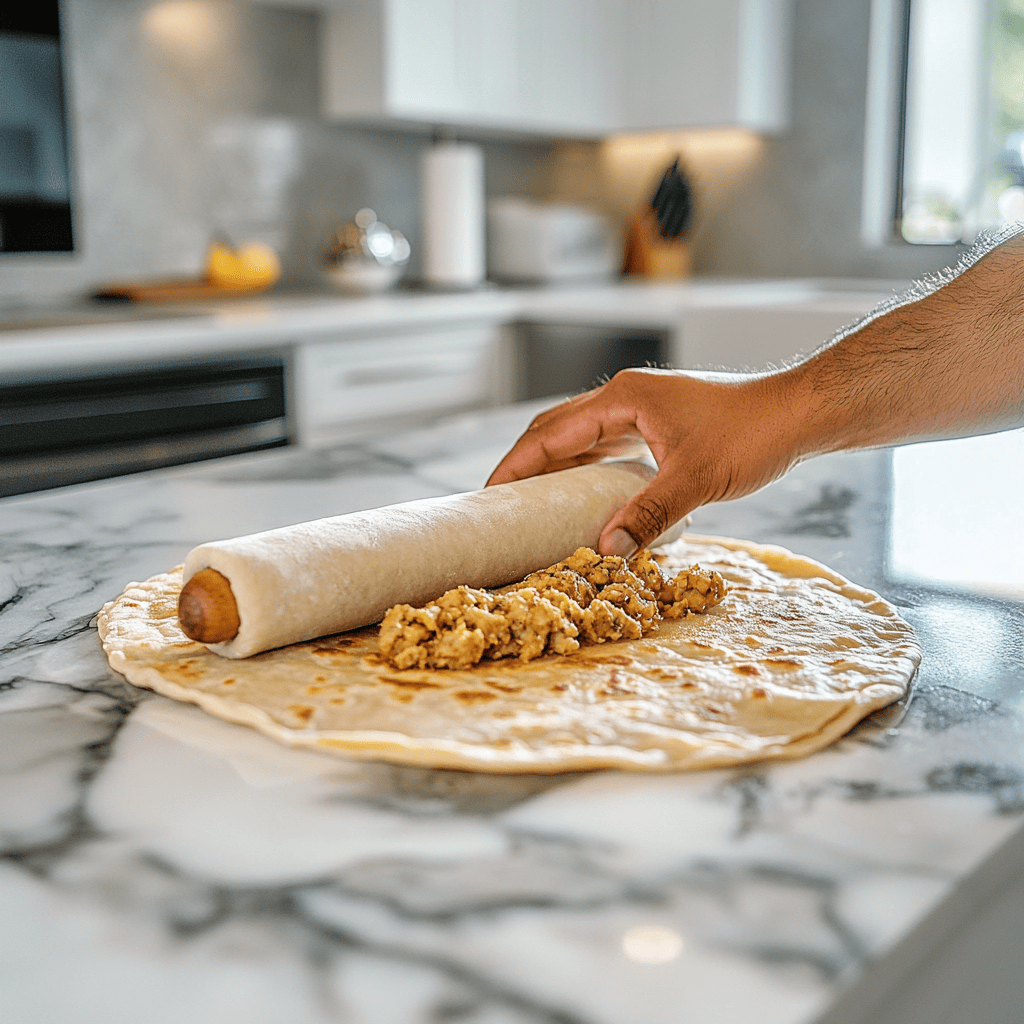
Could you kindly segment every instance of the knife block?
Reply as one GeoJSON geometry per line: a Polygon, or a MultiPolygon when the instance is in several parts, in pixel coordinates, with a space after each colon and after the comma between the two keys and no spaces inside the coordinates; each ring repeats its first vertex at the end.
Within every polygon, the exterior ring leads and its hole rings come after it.
{"type": "Polygon", "coordinates": [[[627,229],[623,268],[624,274],[646,276],[658,279],[676,279],[688,277],[692,272],[692,249],[690,243],[685,237],[666,239],[661,237],[658,225],[658,220],[653,208],[647,207],[637,212],[631,219],[627,229]]]}

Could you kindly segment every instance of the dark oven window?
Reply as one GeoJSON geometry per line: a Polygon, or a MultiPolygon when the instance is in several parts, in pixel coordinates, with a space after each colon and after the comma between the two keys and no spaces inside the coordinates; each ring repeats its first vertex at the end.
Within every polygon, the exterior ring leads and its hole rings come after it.
{"type": "Polygon", "coordinates": [[[9,495],[289,444],[284,358],[270,357],[194,361],[140,368],[83,371],[72,378],[25,378],[0,385],[0,495],[9,495]]]}

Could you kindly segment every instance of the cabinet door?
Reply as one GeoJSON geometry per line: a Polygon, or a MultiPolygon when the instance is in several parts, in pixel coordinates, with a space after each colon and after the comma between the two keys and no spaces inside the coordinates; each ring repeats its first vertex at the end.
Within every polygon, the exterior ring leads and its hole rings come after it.
{"type": "Polygon", "coordinates": [[[505,0],[389,0],[385,58],[386,90],[389,106],[398,116],[483,124],[514,122],[518,113],[519,4],[505,0]]]}
{"type": "Polygon", "coordinates": [[[790,21],[790,0],[651,0],[631,0],[626,35],[628,49],[622,77],[624,112],[623,128],[635,130],[734,125],[765,131],[780,131],[788,121],[788,81],[790,21]]]}
{"type": "Polygon", "coordinates": [[[623,61],[622,34],[626,19],[626,7],[618,0],[519,0],[518,115],[521,121],[555,133],[599,136],[617,130],[623,121],[624,107],[621,92],[623,61]]]}
{"type": "Polygon", "coordinates": [[[324,110],[328,117],[391,120],[594,136],[614,130],[621,119],[619,77],[623,5],[619,0],[365,0],[358,3],[336,3],[326,11],[322,55],[324,110]]]}
{"type": "Polygon", "coordinates": [[[420,415],[489,404],[494,401],[496,364],[500,331],[492,325],[460,325],[376,338],[317,340],[299,344],[295,360],[295,402],[301,444],[317,444],[377,428],[382,429],[420,415]]]}
{"type": "Polygon", "coordinates": [[[785,125],[789,0],[539,0],[337,0],[327,11],[322,59],[325,113],[330,117],[435,124],[594,137],[618,131],[713,125],[741,125],[772,131],[785,125]]]}

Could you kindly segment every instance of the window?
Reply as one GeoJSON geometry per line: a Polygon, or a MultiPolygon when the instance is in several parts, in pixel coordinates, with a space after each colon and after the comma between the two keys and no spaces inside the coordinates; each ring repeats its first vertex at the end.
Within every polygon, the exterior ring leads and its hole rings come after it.
{"type": "Polygon", "coordinates": [[[904,0],[903,27],[905,35],[902,120],[899,151],[900,166],[896,177],[896,227],[908,243],[941,243],[970,242],[980,231],[1024,219],[1024,0],[904,0]]]}

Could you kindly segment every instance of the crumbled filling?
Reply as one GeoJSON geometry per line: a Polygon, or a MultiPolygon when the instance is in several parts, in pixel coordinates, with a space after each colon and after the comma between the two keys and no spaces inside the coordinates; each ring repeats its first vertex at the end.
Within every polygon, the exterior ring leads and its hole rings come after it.
{"type": "Polygon", "coordinates": [[[525,662],[546,654],[571,654],[584,643],[600,643],[608,640],[637,639],[656,629],[659,619],[674,619],[701,612],[721,602],[727,592],[720,574],[693,566],[666,580],[649,551],[642,551],[629,560],[617,557],[603,557],[588,548],[580,548],[566,560],[528,576],[522,581],[495,592],[459,586],[421,609],[405,604],[393,606],[383,620],[377,646],[382,658],[398,669],[419,668],[466,669],[483,660],[516,657],[525,662]]]}

